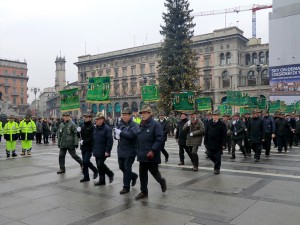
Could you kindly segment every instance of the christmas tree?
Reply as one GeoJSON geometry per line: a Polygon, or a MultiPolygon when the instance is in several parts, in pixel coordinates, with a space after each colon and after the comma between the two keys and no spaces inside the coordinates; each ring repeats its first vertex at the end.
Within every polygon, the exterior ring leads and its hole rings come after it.
{"type": "Polygon", "coordinates": [[[171,109],[172,102],[171,101],[173,92],[192,91],[197,91],[198,70],[196,66],[196,54],[191,47],[194,31],[193,29],[195,25],[193,22],[193,18],[191,15],[192,10],[189,9],[189,4],[188,0],[166,0],[165,5],[167,12],[163,14],[164,25],[161,25],[161,29],[160,34],[164,36],[164,40],[160,52],[160,59],[158,68],[159,78],[160,95],[159,108],[163,109],[168,113],[171,109]]]}

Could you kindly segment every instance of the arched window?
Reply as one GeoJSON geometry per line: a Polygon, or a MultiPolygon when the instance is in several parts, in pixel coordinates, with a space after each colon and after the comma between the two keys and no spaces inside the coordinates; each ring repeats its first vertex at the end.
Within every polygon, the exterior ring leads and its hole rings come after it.
{"type": "Polygon", "coordinates": [[[227,88],[230,87],[230,81],[228,71],[224,71],[222,74],[222,84],[223,88],[227,88]]]}
{"type": "Polygon", "coordinates": [[[220,56],[220,65],[225,65],[225,58],[224,53],[221,53],[220,56]]]}
{"type": "Polygon", "coordinates": [[[122,109],[125,109],[123,108],[129,107],[129,105],[126,101],[125,103],[124,101],[122,109]]]}
{"type": "Polygon", "coordinates": [[[134,112],[138,112],[138,105],[134,100],[131,105],[132,111],[134,112]]]}
{"type": "Polygon", "coordinates": [[[247,75],[248,86],[256,86],[256,79],[254,71],[249,71],[247,75]]]}
{"type": "Polygon", "coordinates": [[[226,54],[226,63],[227,65],[231,64],[231,54],[232,53],[228,52],[226,54]]]}
{"type": "Polygon", "coordinates": [[[265,53],[264,52],[260,52],[259,55],[259,63],[261,64],[265,64],[265,53]]]}
{"type": "Polygon", "coordinates": [[[247,55],[246,53],[245,59],[245,63],[246,65],[250,65],[251,63],[251,57],[249,53],[247,55]]]}
{"type": "Polygon", "coordinates": [[[257,53],[252,53],[252,64],[256,64],[254,65],[258,64],[257,57],[257,53]]]}
{"type": "Polygon", "coordinates": [[[269,74],[267,69],[266,69],[262,71],[261,74],[261,85],[269,85],[269,74]]]}

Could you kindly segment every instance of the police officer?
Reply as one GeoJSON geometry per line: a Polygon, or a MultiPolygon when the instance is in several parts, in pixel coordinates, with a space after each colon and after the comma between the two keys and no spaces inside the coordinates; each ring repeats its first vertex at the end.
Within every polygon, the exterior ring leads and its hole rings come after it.
{"type": "Polygon", "coordinates": [[[135,186],[138,175],[132,171],[132,164],[134,163],[137,152],[138,143],[137,138],[139,129],[139,125],[133,121],[131,114],[132,112],[130,108],[126,106],[122,112],[122,118],[118,127],[114,129],[115,139],[118,140],[118,147],[117,145],[118,157],[119,168],[123,173],[123,188],[120,192],[120,194],[127,194],[130,190],[130,183],[131,181],[131,186],[135,186]]]}
{"type": "Polygon", "coordinates": [[[3,129],[4,137],[4,138],[6,141],[6,152],[8,159],[10,156],[10,152],[12,152],[12,157],[16,157],[17,155],[15,151],[16,149],[16,140],[18,140],[19,136],[19,129],[18,122],[17,124],[14,120],[14,116],[12,115],[11,115],[8,120],[3,129]]]}
{"type": "Polygon", "coordinates": [[[264,110],[263,113],[263,121],[265,134],[263,144],[262,142],[263,147],[265,150],[265,156],[267,156],[267,158],[270,154],[271,144],[272,139],[275,138],[275,123],[272,117],[269,116],[269,112],[266,110],[264,110]]]}
{"type": "Polygon", "coordinates": [[[65,173],[65,158],[67,151],[68,151],[72,158],[80,164],[81,168],[82,168],[83,163],[80,157],[76,154],[76,150],[74,149],[78,148],[78,138],[76,125],[72,122],[70,118],[70,114],[68,112],[64,112],[63,115],[63,122],[60,124],[58,132],[58,147],[60,148],[59,157],[59,162],[60,170],[57,171],[57,174],[60,174],[65,173]]]}
{"type": "Polygon", "coordinates": [[[36,126],[33,120],[30,119],[30,115],[26,115],[25,119],[21,121],[19,126],[21,139],[22,141],[22,151],[21,155],[24,156],[27,150],[27,155],[31,155],[32,144],[32,140],[34,140],[34,138],[36,131],[36,126]]]}
{"type": "Polygon", "coordinates": [[[148,196],[148,170],[155,179],[161,186],[162,193],[163,191],[164,193],[167,189],[166,181],[161,175],[159,171],[158,166],[161,162],[160,153],[163,140],[163,131],[161,125],[156,121],[152,117],[152,111],[149,105],[144,105],[140,113],[142,116],[142,120],[140,126],[140,130],[138,136],[138,161],[140,162],[139,169],[140,182],[141,186],[141,192],[134,198],[137,200],[149,197],[148,196]]]}
{"type": "Polygon", "coordinates": [[[96,179],[98,176],[98,171],[97,169],[90,160],[90,159],[92,155],[92,149],[93,139],[94,125],[92,122],[92,115],[91,113],[87,113],[83,115],[84,119],[84,123],[83,123],[82,127],[78,127],[77,130],[80,134],[81,139],[80,142],[80,148],[82,153],[83,167],[83,173],[84,177],[79,181],[81,182],[85,182],[90,181],[89,172],[89,167],[93,172],[94,174],[93,179],[96,179]]]}
{"type": "Polygon", "coordinates": [[[160,111],[158,115],[159,117],[159,121],[158,121],[160,124],[162,126],[164,135],[163,136],[163,141],[161,149],[161,151],[165,157],[165,161],[167,164],[169,157],[169,155],[165,148],[165,143],[167,140],[167,139],[169,132],[170,128],[169,130],[169,123],[165,117],[165,114],[162,110],[161,113],[160,111]]]}

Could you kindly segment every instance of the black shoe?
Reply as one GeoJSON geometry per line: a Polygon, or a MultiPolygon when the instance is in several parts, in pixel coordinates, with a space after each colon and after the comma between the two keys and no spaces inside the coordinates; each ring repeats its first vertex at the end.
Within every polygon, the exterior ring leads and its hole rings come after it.
{"type": "Polygon", "coordinates": [[[95,186],[107,185],[106,184],[105,182],[101,182],[99,181],[95,183],[95,186]]]}
{"type": "Polygon", "coordinates": [[[79,181],[81,182],[86,182],[91,180],[88,178],[84,178],[79,181]]]}
{"type": "Polygon", "coordinates": [[[129,192],[130,190],[126,188],[123,188],[120,192],[120,194],[125,194],[129,192]]]}
{"type": "Polygon", "coordinates": [[[220,169],[215,169],[214,172],[215,176],[216,175],[220,174],[220,169]]]}
{"type": "Polygon", "coordinates": [[[169,156],[168,154],[165,158],[165,163],[167,163],[169,158],[169,156]]]}
{"type": "Polygon", "coordinates": [[[182,162],[178,163],[178,166],[186,165],[183,163],[185,162],[182,162]]]}
{"type": "Polygon", "coordinates": [[[98,172],[96,172],[98,171],[94,172],[93,179],[96,179],[98,176],[98,172]]]}
{"type": "Polygon", "coordinates": [[[65,173],[65,170],[61,169],[58,171],[57,170],[57,174],[61,174],[65,173]]]}
{"type": "Polygon", "coordinates": [[[112,183],[114,179],[114,174],[111,174],[113,175],[109,177],[109,183],[112,183]]]}
{"type": "Polygon", "coordinates": [[[12,157],[17,157],[17,154],[16,153],[12,153],[12,157]]]}
{"type": "Polygon", "coordinates": [[[235,156],[231,156],[230,159],[235,159],[236,157],[235,156]]]}
{"type": "Polygon", "coordinates": [[[136,184],[137,178],[138,180],[138,175],[134,178],[132,178],[132,182],[131,185],[133,188],[136,184]]]}
{"type": "Polygon", "coordinates": [[[166,180],[163,178],[163,183],[161,185],[161,189],[163,193],[166,192],[167,188],[166,180]]]}
{"type": "Polygon", "coordinates": [[[191,169],[196,172],[197,170],[198,172],[198,166],[195,166],[191,169]]]}
{"type": "Polygon", "coordinates": [[[7,158],[10,158],[10,154],[7,154],[7,158]]]}
{"type": "Polygon", "coordinates": [[[259,162],[259,159],[257,158],[256,157],[255,162],[259,162]]]}
{"type": "Polygon", "coordinates": [[[135,200],[140,200],[141,199],[148,198],[148,193],[140,192],[135,198],[135,200]]]}

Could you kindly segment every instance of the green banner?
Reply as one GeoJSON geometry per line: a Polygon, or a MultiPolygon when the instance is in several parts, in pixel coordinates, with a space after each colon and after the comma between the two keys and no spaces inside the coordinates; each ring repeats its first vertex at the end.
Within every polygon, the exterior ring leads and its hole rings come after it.
{"type": "Polygon", "coordinates": [[[174,93],[173,108],[174,110],[183,111],[190,111],[194,110],[195,100],[194,92],[180,92],[178,93],[174,93]]]}
{"type": "Polygon", "coordinates": [[[78,92],[78,88],[73,88],[75,89],[72,89],[60,91],[61,99],[61,111],[68,111],[77,110],[80,108],[80,104],[78,92]]]}
{"type": "Polygon", "coordinates": [[[158,85],[144,85],[146,86],[142,86],[142,100],[145,101],[157,101],[159,100],[159,96],[158,85]]]}
{"type": "Polygon", "coordinates": [[[211,98],[207,97],[202,97],[204,98],[197,98],[196,101],[196,106],[198,111],[203,111],[210,110],[212,109],[212,105],[211,98]]]}
{"type": "Polygon", "coordinates": [[[275,113],[275,112],[280,110],[281,106],[281,101],[279,100],[275,101],[270,101],[268,105],[269,109],[270,114],[271,113],[275,113]]]}
{"type": "Polygon", "coordinates": [[[110,77],[91,77],[90,79],[89,77],[89,82],[88,86],[87,97],[86,98],[87,102],[97,102],[101,101],[102,102],[107,101],[109,100],[110,90],[110,77]]]}
{"type": "Polygon", "coordinates": [[[226,104],[222,104],[218,106],[218,108],[220,112],[221,115],[225,115],[226,114],[231,116],[232,114],[232,106],[230,106],[226,104]]]}

